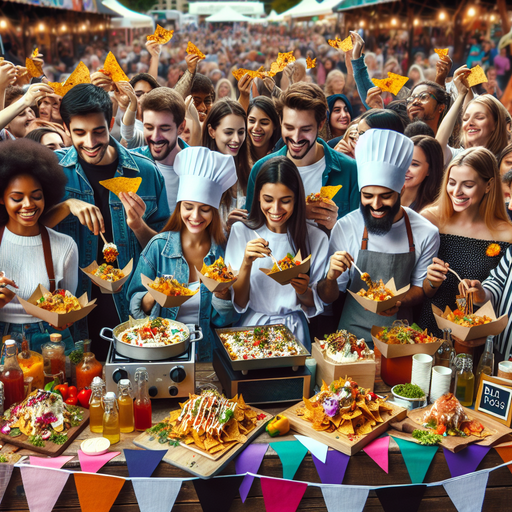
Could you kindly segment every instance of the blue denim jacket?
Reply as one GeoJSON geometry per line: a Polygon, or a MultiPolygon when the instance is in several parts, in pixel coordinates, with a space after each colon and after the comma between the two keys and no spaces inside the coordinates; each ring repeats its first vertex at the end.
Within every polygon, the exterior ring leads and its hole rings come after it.
{"type": "MultiPolygon", "coordinates": [[[[166,232],[157,235],[150,240],[142,254],[128,289],[127,294],[130,304],[131,315],[135,318],[146,318],[145,314],[141,307],[141,302],[147,291],[141,282],[141,274],[145,275],[152,280],[163,275],[172,275],[181,283],[189,283],[189,266],[183,255],[180,232],[166,232]]],[[[200,301],[199,324],[203,332],[204,339],[196,345],[197,360],[202,361],[211,361],[213,352],[214,340],[215,335],[211,328],[211,323],[220,328],[238,320],[239,316],[234,310],[231,300],[224,300],[216,298],[201,282],[200,289],[200,301]]],[[[176,319],[180,307],[170,308],[162,308],[156,302],[149,316],[153,318],[160,316],[165,318],[176,319]]],[[[210,250],[204,259],[205,265],[210,265],[219,257],[224,255],[224,250],[212,240],[210,250]]]]}
{"type": "MultiPolygon", "coordinates": [[[[170,215],[163,177],[153,162],[143,156],[132,154],[111,137],[110,142],[116,149],[119,160],[115,177],[142,177],[142,182],[137,193],[147,205],[143,219],[153,230],[160,231],[170,215]]],[[[109,192],[109,201],[113,234],[113,242],[117,245],[119,253],[118,260],[121,269],[133,258],[133,264],[136,268],[142,250],[141,246],[132,230],[127,227],[124,207],[115,193],[109,192]]],[[[68,180],[66,187],[65,199],[75,198],[94,205],[94,192],[78,160],[78,154],[73,146],[56,152],[68,180]]],[[[79,250],[79,265],[83,269],[96,259],[99,240],[86,226],[81,225],[77,217],[70,215],[55,227],[55,229],[72,237],[77,243],[79,250]]],[[[120,322],[128,321],[129,305],[123,293],[113,295],[120,322]]],[[[80,272],[77,290],[77,297],[86,292],[90,298],[92,282],[85,273],[80,272]]],[[[87,337],[87,322],[80,322],[75,333],[82,339],[87,337]]]]}

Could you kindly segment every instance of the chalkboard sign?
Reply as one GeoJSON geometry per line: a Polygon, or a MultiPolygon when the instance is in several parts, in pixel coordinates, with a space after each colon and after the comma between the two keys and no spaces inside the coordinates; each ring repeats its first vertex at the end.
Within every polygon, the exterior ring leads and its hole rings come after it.
{"type": "Polygon", "coordinates": [[[493,417],[498,421],[510,427],[512,418],[512,382],[503,379],[482,374],[475,405],[475,410],[493,417]]]}

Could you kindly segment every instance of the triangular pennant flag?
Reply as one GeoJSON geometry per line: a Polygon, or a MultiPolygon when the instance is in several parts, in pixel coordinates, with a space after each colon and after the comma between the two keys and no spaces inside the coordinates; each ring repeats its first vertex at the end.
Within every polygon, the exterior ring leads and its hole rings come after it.
{"type": "Polygon", "coordinates": [[[409,485],[411,486],[388,487],[376,489],[376,493],[385,512],[416,512],[420,505],[426,489],[426,485],[409,485]]]}
{"type": "Polygon", "coordinates": [[[124,478],[102,475],[78,473],[74,473],[75,485],[77,490],[80,506],[82,512],[109,512],[124,484],[125,480],[124,478]],[[90,492],[93,488],[94,492],[90,492]]]}
{"type": "Polygon", "coordinates": [[[398,445],[410,476],[412,483],[421,483],[423,482],[429,467],[438,449],[438,446],[425,446],[412,442],[397,438],[394,438],[398,445]]]}
{"type": "Polygon", "coordinates": [[[132,483],[139,507],[140,512],[169,512],[171,511],[181,488],[182,480],[177,479],[159,478],[134,478],[132,483]]]}
{"type": "Polygon", "coordinates": [[[225,477],[206,480],[198,479],[193,481],[194,486],[202,508],[203,512],[227,512],[230,508],[244,477],[242,476],[236,476],[232,477],[225,477]],[[215,495],[215,499],[211,498],[215,495]]]}
{"type": "MultiPolygon", "coordinates": [[[[241,474],[249,472],[253,473],[257,473],[269,445],[266,443],[262,444],[258,443],[252,443],[245,448],[235,461],[235,469],[237,474],[241,474]]],[[[252,485],[254,477],[250,475],[246,475],[244,478],[239,490],[242,503],[245,503],[245,501],[252,485]]]]}
{"type": "Polygon", "coordinates": [[[313,455],[312,456],[318,474],[323,484],[342,484],[343,480],[350,457],[343,453],[331,449],[327,454],[326,464],[323,463],[313,455]]]}
{"type": "Polygon", "coordinates": [[[104,454],[100,455],[92,456],[87,455],[79,449],[78,451],[78,455],[82,471],[90,473],[95,473],[108,462],[112,459],[120,455],[120,452],[108,452],[104,454]]]}
{"type": "Polygon", "coordinates": [[[378,438],[362,449],[368,455],[388,474],[389,452],[389,445],[390,439],[387,435],[386,437],[378,438]]]}
{"type": "Polygon", "coordinates": [[[307,483],[290,481],[262,477],[260,479],[266,512],[295,512],[297,509],[307,488],[307,483]]]}
{"type": "MultiPolygon", "coordinates": [[[[504,447],[495,447],[496,450],[504,462],[508,462],[512,461],[512,446],[506,446],[504,447]]],[[[512,472],[512,464],[510,464],[506,467],[512,472]]]]}
{"type": "Polygon", "coordinates": [[[334,486],[322,486],[321,488],[322,492],[328,512],[337,512],[341,510],[344,512],[360,512],[364,509],[367,499],[369,493],[369,489],[363,486],[346,486],[336,485],[334,486]]]}
{"type": "Polygon", "coordinates": [[[453,478],[443,483],[444,488],[452,501],[458,512],[480,512],[482,509],[489,473],[488,471],[481,471],[456,478],[453,478]]]}
{"type": "Polygon", "coordinates": [[[0,503],[2,502],[4,495],[6,489],[9,483],[13,470],[14,465],[10,464],[0,464],[0,503]]]}
{"type": "Polygon", "coordinates": [[[124,453],[128,468],[129,475],[131,478],[142,477],[140,478],[150,477],[160,462],[167,452],[167,450],[136,450],[124,449],[124,453]]]}
{"type": "Polygon", "coordinates": [[[475,472],[478,466],[490,449],[488,446],[468,445],[468,447],[457,453],[454,453],[444,448],[444,455],[452,477],[456,477],[470,473],[475,472]]]}
{"type": "Polygon", "coordinates": [[[286,479],[292,480],[301,463],[308,451],[308,449],[298,441],[294,440],[295,441],[286,441],[270,443],[271,448],[275,450],[281,461],[283,468],[283,478],[286,479]]]}
{"type": "Polygon", "coordinates": [[[20,467],[23,484],[30,512],[51,512],[61,493],[69,477],[69,473],[65,471],[57,471],[50,469],[31,466],[20,467]]]}
{"type": "Polygon", "coordinates": [[[305,446],[309,451],[313,455],[324,464],[326,461],[328,446],[312,438],[300,435],[295,435],[295,438],[305,446]]]}
{"type": "Polygon", "coordinates": [[[75,457],[73,456],[62,456],[50,458],[39,457],[35,456],[29,456],[30,466],[48,467],[46,468],[59,469],[61,468],[68,462],[75,457]]]}

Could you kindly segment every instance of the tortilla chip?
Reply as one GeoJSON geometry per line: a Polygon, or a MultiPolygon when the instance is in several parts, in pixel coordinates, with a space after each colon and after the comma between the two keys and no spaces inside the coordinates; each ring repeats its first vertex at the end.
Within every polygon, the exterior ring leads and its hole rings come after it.
{"type": "Polygon", "coordinates": [[[478,65],[471,69],[471,73],[466,77],[469,87],[471,87],[475,86],[479,84],[488,82],[487,78],[483,69],[478,65]]]}
{"type": "Polygon", "coordinates": [[[275,74],[284,70],[288,64],[294,63],[296,59],[293,54],[295,52],[292,51],[284,53],[278,53],[277,59],[271,64],[270,73],[275,74]]]}
{"type": "Polygon", "coordinates": [[[198,56],[200,60],[201,59],[205,59],[206,56],[191,42],[189,41],[186,51],[189,54],[194,54],[198,56]]]}
{"type": "Polygon", "coordinates": [[[129,79],[118,63],[113,53],[109,52],[105,60],[103,69],[98,70],[111,78],[113,82],[117,82],[124,81],[128,82],[129,79]]]}
{"type": "Polygon", "coordinates": [[[42,67],[42,63],[33,61],[31,58],[26,58],[25,66],[30,74],[32,78],[38,78],[44,74],[42,67]]]}
{"type": "Polygon", "coordinates": [[[320,197],[330,199],[332,200],[333,198],[338,192],[342,187],[342,185],[337,185],[339,186],[327,186],[321,187],[320,193],[320,197]]]}
{"type": "Polygon", "coordinates": [[[207,435],[204,441],[205,448],[209,451],[212,448],[220,444],[221,443],[217,440],[207,435]]]}
{"type": "Polygon", "coordinates": [[[393,407],[391,405],[384,403],[381,402],[379,405],[379,408],[384,410],[385,411],[391,412],[393,411],[393,407]]]}
{"type": "Polygon", "coordinates": [[[168,420],[169,422],[173,422],[177,420],[179,417],[181,413],[181,410],[175,410],[170,412],[168,420]]]}
{"type": "Polygon", "coordinates": [[[366,421],[358,426],[359,427],[354,430],[356,430],[356,434],[361,435],[363,435],[371,433],[373,427],[370,420],[366,419],[366,421]]]}
{"type": "Polygon", "coordinates": [[[226,450],[239,443],[236,441],[231,441],[224,444],[220,444],[210,449],[210,454],[212,454],[221,451],[226,450]]]}
{"type": "Polygon", "coordinates": [[[353,44],[350,35],[343,40],[337,37],[336,38],[335,40],[328,40],[328,44],[332,47],[337,49],[341,49],[342,51],[346,52],[353,49],[353,44]]]}
{"type": "Polygon", "coordinates": [[[242,395],[240,395],[238,399],[238,407],[243,410],[247,409],[248,407],[244,400],[242,395]]]}
{"type": "Polygon", "coordinates": [[[263,78],[264,76],[262,72],[256,71],[241,68],[236,70],[232,71],[232,74],[238,82],[245,74],[247,74],[253,78],[263,78]]]}
{"type": "Polygon", "coordinates": [[[236,406],[234,412],[234,418],[239,422],[243,421],[245,416],[244,413],[243,409],[239,408],[241,407],[236,406]]]}
{"type": "Polygon", "coordinates": [[[449,49],[447,48],[445,49],[434,49],[435,53],[442,59],[443,57],[448,55],[449,51],[449,49]]]}
{"type": "Polygon", "coordinates": [[[194,443],[194,437],[193,439],[192,435],[187,435],[183,440],[183,442],[187,445],[194,443]]]}
{"type": "Polygon", "coordinates": [[[343,434],[347,435],[354,434],[354,430],[353,425],[351,420],[344,420],[337,429],[337,431],[343,434]]]}
{"type": "Polygon", "coordinates": [[[306,398],[303,398],[304,403],[307,410],[314,412],[315,408],[310,400],[306,398]]]}
{"type": "Polygon", "coordinates": [[[356,410],[346,413],[342,414],[342,418],[345,420],[351,420],[357,418],[357,417],[362,415],[362,412],[358,409],[354,409],[356,410]]]}
{"type": "Polygon", "coordinates": [[[119,193],[124,192],[126,193],[131,192],[136,193],[142,181],[142,177],[133,178],[119,177],[101,181],[99,183],[113,193],[119,197],[119,193]]]}
{"type": "Polygon", "coordinates": [[[146,36],[148,41],[154,41],[160,44],[165,44],[169,42],[173,36],[174,30],[167,30],[157,24],[154,34],[146,36]]]}
{"type": "Polygon", "coordinates": [[[396,96],[398,93],[409,79],[410,78],[389,72],[388,73],[388,78],[382,79],[371,79],[374,84],[382,89],[382,91],[389,92],[396,96]]]}
{"type": "Polygon", "coordinates": [[[316,67],[316,63],[317,59],[312,59],[308,56],[306,60],[307,68],[308,69],[312,69],[316,67]]]}
{"type": "Polygon", "coordinates": [[[192,429],[191,432],[195,444],[200,448],[204,450],[205,448],[204,440],[203,439],[195,429],[192,429]]]}
{"type": "Polygon", "coordinates": [[[67,79],[64,84],[58,83],[49,82],[48,84],[54,91],[57,95],[63,96],[76,85],[84,83],[91,83],[89,71],[86,65],[81,61],[80,62],[71,75],[67,79]]]}
{"type": "Polygon", "coordinates": [[[31,58],[32,59],[34,59],[38,57],[39,53],[39,48],[35,48],[32,53],[31,58]]]}
{"type": "Polygon", "coordinates": [[[238,422],[231,419],[226,425],[226,426],[223,432],[223,438],[226,442],[227,441],[238,439],[238,438],[240,434],[238,424],[238,422]]]}
{"type": "Polygon", "coordinates": [[[244,413],[245,419],[253,420],[252,419],[257,417],[257,412],[252,409],[248,410],[244,410],[244,413]]]}
{"type": "Polygon", "coordinates": [[[384,421],[381,416],[379,411],[378,410],[376,411],[372,411],[373,416],[378,423],[383,423],[384,421]]]}

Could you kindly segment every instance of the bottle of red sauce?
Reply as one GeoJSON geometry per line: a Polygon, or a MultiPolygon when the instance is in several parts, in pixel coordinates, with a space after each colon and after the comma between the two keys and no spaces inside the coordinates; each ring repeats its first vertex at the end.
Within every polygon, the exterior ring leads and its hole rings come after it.
{"type": "Polygon", "coordinates": [[[84,353],[83,358],[76,368],[76,375],[77,387],[79,391],[84,388],[89,387],[95,377],[102,377],[103,367],[101,363],[96,359],[94,354],[89,349],[91,340],[84,340],[84,353]]]}
{"type": "Polygon", "coordinates": [[[148,391],[148,385],[149,377],[146,367],[141,367],[136,369],[134,378],[135,388],[134,413],[135,430],[140,431],[144,431],[152,426],[152,409],[151,402],[148,391]]]}
{"type": "Polygon", "coordinates": [[[24,376],[18,362],[17,355],[16,342],[13,340],[8,340],[5,342],[6,352],[3,371],[0,374],[0,381],[2,381],[4,386],[4,410],[7,410],[12,404],[19,403],[25,398],[24,387],[24,376]]]}

